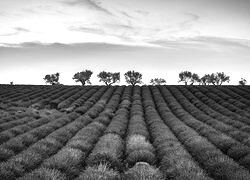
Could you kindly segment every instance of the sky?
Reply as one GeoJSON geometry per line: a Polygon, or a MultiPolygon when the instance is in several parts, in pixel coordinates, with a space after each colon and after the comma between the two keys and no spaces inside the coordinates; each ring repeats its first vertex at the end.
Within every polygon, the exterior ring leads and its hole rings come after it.
{"type": "Polygon", "coordinates": [[[250,0],[244,0],[135,0],[42,0],[2,0],[0,4],[0,84],[8,84],[12,81],[16,84],[45,84],[43,77],[48,74],[60,73],[60,83],[67,85],[76,85],[72,78],[75,73],[89,68],[94,72],[91,78],[92,84],[99,84],[97,75],[100,71],[121,72],[121,84],[125,83],[123,74],[130,69],[143,73],[143,82],[148,85],[151,78],[165,78],[168,84],[178,84],[178,73],[187,70],[202,75],[215,72],[224,72],[231,77],[230,84],[238,84],[239,78],[244,78],[250,82],[250,75],[249,71],[250,63],[250,0]]]}

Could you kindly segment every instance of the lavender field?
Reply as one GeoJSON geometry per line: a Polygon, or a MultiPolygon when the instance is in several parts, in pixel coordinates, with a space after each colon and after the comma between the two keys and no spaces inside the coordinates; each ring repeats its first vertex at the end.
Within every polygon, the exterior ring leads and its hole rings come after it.
{"type": "Polygon", "coordinates": [[[218,179],[245,180],[250,179],[250,86],[244,86],[140,86],[58,86],[0,85],[0,92],[0,179],[47,179],[75,179],[79,180],[110,179],[139,179],[144,180],[179,179],[218,179]]]}

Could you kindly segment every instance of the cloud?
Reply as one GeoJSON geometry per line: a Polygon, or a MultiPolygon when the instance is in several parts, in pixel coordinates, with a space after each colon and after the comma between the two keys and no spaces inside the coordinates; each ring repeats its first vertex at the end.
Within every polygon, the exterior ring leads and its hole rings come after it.
{"type": "Polygon", "coordinates": [[[160,45],[163,47],[179,47],[181,46],[191,48],[197,48],[199,49],[203,47],[207,49],[209,45],[219,45],[224,48],[229,46],[232,47],[250,48],[250,40],[240,39],[227,38],[203,36],[196,36],[198,37],[186,38],[180,38],[176,40],[173,41],[169,40],[164,40],[152,41],[149,43],[160,45]]]}
{"type": "Polygon", "coordinates": [[[70,31],[77,31],[89,33],[101,34],[105,34],[104,30],[95,28],[86,27],[80,26],[81,27],[77,26],[79,27],[73,26],[72,26],[68,28],[70,31]]]}
{"type": "Polygon", "coordinates": [[[15,48],[33,48],[42,50],[43,49],[52,49],[50,50],[63,48],[66,51],[70,51],[73,49],[79,49],[88,51],[91,50],[105,51],[108,49],[110,49],[115,50],[113,49],[120,50],[130,49],[130,50],[135,49],[135,47],[140,49],[147,48],[153,48],[149,46],[140,45],[136,44],[116,44],[99,42],[95,42],[79,43],[63,44],[65,43],[43,43],[38,41],[35,41],[31,42],[26,42],[18,44],[2,43],[0,45],[0,49],[4,49],[6,48],[10,49],[15,48]]]}
{"type": "Polygon", "coordinates": [[[21,33],[31,32],[29,30],[21,27],[16,27],[15,29],[14,27],[14,32],[10,33],[0,34],[0,36],[12,36],[17,35],[21,33]]]}
{"type": "Polygon", "coordinates": [[[135,18],[133,17],[126,12],[124,11],[120,11],[120,13],[124,16],[128,18],[135,18]]]}
{"type": "Polygon", "coordinates": [[[131,36],[135,34],[134,29],[134,27],[129,25],[123,24],[108,23],[104,23],[104,24],[94,28],[94,27],[76,26],[72,26],[68,28],[71,31],[77,31],[81,32],[90,33],[115,37],[120,38],[118,39],[128,40],[130,39],[131,41],[131,37],[127,35],[130,34],[131,36]]]}
{"type": "Polygon", "coordinates": [[[12,33],[10,33],[0,34],[0,36],[11,36],[19,34],[16,32],[12,33]]]}
{"type": "Polygon", "coordinates": [[[21,32],[31,32],[29,30],[21,27],[18,27],[14,28],[16,31],[20,33],[21,32]]]}
{"type": "Polygon", "coordinates": [[[144,16],[148,16],[149,14],[149,12],[148,11],[140,10],[135,11],[139,14],[143,15],[144,16]]]}
{"type": "Polygon", "coordinates": [[[179,22],[179,27],[181,31],[187,31],[191,30],[196,22],[199,21],[200,17],[199,15],[193,13],[187,12],[188,13],[184,13],[188,18],[188,19],[180,23],[179,22]]]}
{"type": "Polygon", "coordinates": [[[135,28],[134,27],[129,25],[122,24],[118,24],[106,23],[105,26],[112,29],[124,29],[129,30],[127,29],[131,30],[135,28]]]}
{"type": "Polygon", "coordinates": [[[245,48],[250,48],[250,40],[244,39],[227,38],[216,37],[200,36],[199,37],[191,38],[189,38],[189,40],[194,41],[206,43],[210,43],[219,44],[225,46],[239,46],[245,48]]]}
{"type": "Polygon", "coordinates": [[[113,15],[112,16],[114,15],[109,11],[106,9],[102,7],[101,3],[95,0],[73,0],[69,1],[63,1],[64,4],[72,6],[86,6],[90,8],[92,8],[96,10],[100,11],[109,15],[113,15]]]}
{"type": "Polygon", "coordinates": [[[186,13],[185,14],[190,17],[193,21],[198,21],[200,18],[200,16],[196,14],[188,12],[186,13]]]}
{"type": "Polygon", "coordinates": [[[7,15],[6,14],[4,11],[0,11],[0,15],[3,16],[7,15]]]}

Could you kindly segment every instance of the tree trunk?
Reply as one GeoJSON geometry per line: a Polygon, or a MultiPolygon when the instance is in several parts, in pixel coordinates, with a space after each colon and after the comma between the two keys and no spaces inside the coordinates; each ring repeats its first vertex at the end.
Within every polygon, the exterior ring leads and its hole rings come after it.
{"type": "Polygon", "coordinates": [[[85,85],[85,81],[82,80],[80,81],[82,84],[83,87],[85,85]]]}

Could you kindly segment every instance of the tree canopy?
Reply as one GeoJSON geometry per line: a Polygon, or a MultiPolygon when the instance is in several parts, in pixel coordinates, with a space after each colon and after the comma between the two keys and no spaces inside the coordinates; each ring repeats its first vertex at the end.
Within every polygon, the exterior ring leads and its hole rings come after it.
{"type": "Polygon", "coordinates": [[[210,75],[209,82],[213,84],[214,85],[221,85],[225,82],[229,82],[230,81],[230,77],[228,76],[223,72],[216,72],[218,73],[213,73],[210,75]]]}
{"type": "Polygon", "coordinates": [[[101,82],[102,81],[108,86],[109,86],[115,83],[120,81],[120,73],[118,72],[113,73],[104,71],[101,72],[96,76],[101,79],[99,81],[101,82]]]}
{"type": "Polygon", "coordinates": [[[246,79],[242,78],[241,79],[239,82],[239,85],[243,85],[242,86],[246,85],[247,81],[246,79]]]}
{"type": "Polygon", "coordinates": [[[74,75],[72,79],[73,79],[77,82],[81,82],[83,86],[87,83],[86,82],[89,84],[91,84],[90,79],[90,78],[93,73],[91,70],[85,70],[81,72],[78,72],[74,75]]]}
{"type": "Polygon", "coordinates": [[[183,72],[179,73],[179,81],[177,82],[184,82],[186,86],[187,85],[188,85],[189,82],[191,86],[192,85],[196,82],[199,82],[199,78],[198,74],[190,72],[191,71],[181,71],[183,72]]]}
{"type": "Polygon", "coordinates": [[[153,78],[155,79],[151,79],[150,82],[152,85],[162,85],[166,83],[166,80],[162,78],[153,78]]]}
{"type": "Polygon", "coordinates": [[[52,85],[58,85],[59,83],[59,75],[60,75],[57,71],[57,73],[49,75],[48,73],[46,76],[42,79],[44,79],[46,83],[50,83],[52,85]]]}
{"type": "Polygon", "coordinates": [[[140,72],[136,72],[133,70],[134,71],[129,71],[124,74],[126,82],[129,84],[132,84],[130,85],[135,86],[136,84],[140,84],[142,83],[141,78],[142,80],[142,74],[140,72]]]}
{"type": "MultiPolygon", "coordinates": [[[[185,85],[192,85],[196,83],[199,83],[199,85],[221,85],[226,82],[230,82],[230,76],[228,76],[223,72],[218,72],[204,75],[200,78],[198,74],[190,72],[191,71],[183,71],[179,73],[179,78],[178,82],[184,82],[185,85]]],[[[120,72],[112,72],[102,71],[96,76],[99,78],[99,82],[103,82],[108,86],[120,82],[120,72]]],[[[129,70],[131,71],[128,71],[124,74],[126,83],[130,84],[130,85],[134,86],[138,84],[142,84],[142,74],[133,70],[129,70]]],[[[83,71],[75,73],[72,79],[76,81],[76,82],[80,82],[84,86],[86,83],[91,84],[90,79],[93,73],[91,70],[83,70],[83,71]]],[[[59,80],[59,76],[60,74],[58,72],[54,74],[47,74],[43,79],[47,82],[45,83],[49,83],[53,85],[63,85],[58,82],[59,80]]],[[[152,78],[149,83],[153,85],[164,85],[167,81],[163,78],[152,78]]],[[[240,79],[242,80],[238,81],[239,85],[245,85],[247,81],[243,78],[240,79]]],[[[14,82],[10,82],[11,85],[14,82]]]]}
{"type": "Polygon", "coordinates": [[[201,77],[199,81],[201,85],[209,85],[211,82],[210,78],[211,80],[211,75],[209,74],[205,74],[205,75],[201,77]]]}

